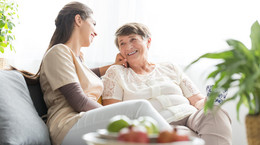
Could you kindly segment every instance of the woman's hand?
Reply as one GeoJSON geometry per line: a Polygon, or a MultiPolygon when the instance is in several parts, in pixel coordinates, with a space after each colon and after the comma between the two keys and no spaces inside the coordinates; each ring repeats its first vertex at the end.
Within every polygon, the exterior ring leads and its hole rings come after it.
{"type": "Polygon", "coordinates": [[[206,96],[205,98],[202,94],[198,94],[194,95],[188,98],[189,101],[191,105],[192,105],[198,109],[199,110],[203,108],[205,104],[206,100],[206,96]]]}
{"type": "MultiPolygon", "coordinates": [[[[116,57],[115,63],[113,64],[112,65],[123,65],[124,67],[128,67],[128,64],[126,59],[119,53],[118,53],[116,57]]],[[[108,66],[99,67],[100,76],[103,76],[106,72],[106,71],[111,65],[106,65],[108,66]]]]}
{"type": "Polygon", "coordinates": [[[122,53],[118,53],[116,57],[115,63],[113,64],[122,65],[125,67],[129,67],[128,66],[127,60],[120,54],[122,53]]]}

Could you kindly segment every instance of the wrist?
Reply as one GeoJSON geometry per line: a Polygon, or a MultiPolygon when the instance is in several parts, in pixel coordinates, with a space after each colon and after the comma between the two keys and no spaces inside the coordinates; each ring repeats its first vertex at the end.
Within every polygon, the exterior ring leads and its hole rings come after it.
{"type": "Polygon", "coordinates": [[[203,108],[205,103],[205,99],[200,99],[202,100],[197,101],[194,106],[199,110],[203,108]]]}

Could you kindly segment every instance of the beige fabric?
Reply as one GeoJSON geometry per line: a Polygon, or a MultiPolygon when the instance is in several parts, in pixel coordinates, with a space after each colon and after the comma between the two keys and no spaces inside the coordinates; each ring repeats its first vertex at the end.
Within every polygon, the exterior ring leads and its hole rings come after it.
{"type": "Polygon", "coordinates": [[[69,130],[77,121],[81,117],[82,113],[75,112],[58,89],[63,86],[70,83],[79,82],[82,88],[86,95],[94,100],[98,100],[103,90],[103,85],[101,80],[76,57],[71,49],[65,45],[61,44],[57,44],[50,49],[43,58],[42,67],[40,71],[40,82],[42,90],[44,94],[44,99],[48,108],[48,116],[47,125],[49,129],[53,145],[60,145],[64,137],[69,130]]]}
{"type": "Polygon", "coordinates": [[[187,126],[188,127],[194,131],[205,141],[205,145],[232,145],[232,135],[231,120],[227,112],[217,106],[215,106],[212,111],[208,111],[207,115],[203,110],[200,110],[193,114],[189,117],[186,124],[187,126]]]}
{"type": "Polygon", "coordinates": [[[177,126],[177,129],[180,129],[180,132],[183,133],[187,134],[194,135],[201,138],[205,141],[205,145],[232,145],[232,135],[231,120],[227,112],[222,109],[218,106],[214,106],[213,110],[209,110],[206,114],[203,109],[199,110],[191,115],[179,121],[175,122],[171,122],[170,124],[174,126],[177,126]],[[189,133],[188,129],[185,131],[182,130],[183,126],[185,126],[192,130],[189,133]]]}
{"type": "Polygon", "coordinates": [[[153,71],[146,75],[137,74],[130,68],[125,68],[119,65],[115,65],[110,67],[102,78],[105,88],[101,98],[106,99],[114,99],[124,101],[136,99],[145,99],[149,101],[155,108],[169,123],[173,121],[177,121],[182,119],[196,112],[197,110],[194,106],[190,105],[188,98],[191,96],[199,93],[199,91],[188,77],[183,73],[179,67],[170,63],[160,63],[155,65],[155,67],[153,71]]]}

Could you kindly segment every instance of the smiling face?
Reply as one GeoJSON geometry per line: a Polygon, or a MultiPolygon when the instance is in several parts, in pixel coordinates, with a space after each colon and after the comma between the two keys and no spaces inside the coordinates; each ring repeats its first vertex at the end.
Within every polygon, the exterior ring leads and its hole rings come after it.
{"type": "Polygon", "coordinates": [[[87,47],[92,43],[94,38],[97,34],[95,30],[95,27],[96,23],[94,19],[92,18],[94,17],[90,17],[85,20],[82,20],[82,25],[80,29],[80,33],[81,37],[79,38],[82,40],[80,40],[83,47],[87,47]]]}
{"type": "Polygon", "coordinates": [[[135,34],[129,34],[131,35],[123,36],[118,36],[117,40],[120,52],[124,58],[126,58],[130,66],[132,65],[141,64],[144,62],[148,61],[148,49],[150,45],[151,40],[150,38],[146,39],[143,39],[142,36],[135,34]]]}

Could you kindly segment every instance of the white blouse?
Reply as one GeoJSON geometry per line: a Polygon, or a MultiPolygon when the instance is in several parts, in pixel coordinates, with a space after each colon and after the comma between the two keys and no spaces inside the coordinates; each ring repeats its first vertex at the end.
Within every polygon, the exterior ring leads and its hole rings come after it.
{"type": "Polygon", "coordinates": [[[142,75],[136,73],[130,68],[125,68],[120,65],[114,65],[109,68],[106,73],[102,78],[104,86],[104,91],[102,95],[103,99],[114,99],[123,101],[137,99],[144,99],[148,100],[163,117],[169,122],[177,121],[182,119],[197,111],[195,107],[190,104],[187,98],[191,96],[199,93],[199,91],[188,77],[175,65],[168,63],[159,63],[161,64],[156,64],[154,70],[148,74],[142,75]]]}

